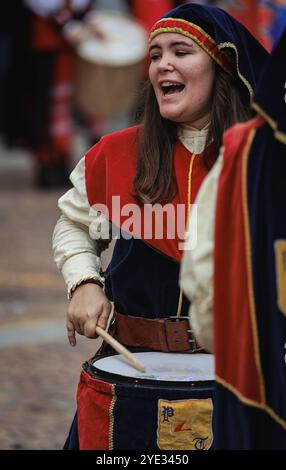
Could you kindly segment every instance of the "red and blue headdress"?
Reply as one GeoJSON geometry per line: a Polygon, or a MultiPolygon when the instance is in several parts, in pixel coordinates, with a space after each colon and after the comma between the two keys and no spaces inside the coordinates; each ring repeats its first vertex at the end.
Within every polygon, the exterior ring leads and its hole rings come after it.
{"type": "Polygon", "coordinates": [[[218,63],[226,72],[239,79],[242,84],[246,87],[251,98],[256,84],[268,55],[267,51],[264,48],[245,27],[231,16],[225,11],[219,8],[194,4],[186,4],[171,10],[154,24],[150,32],[150,41],[158,35],[162,33],[178,33],[190,38],[206,51],[214,61],[218,63]],[[227,50],[232,50],[236,58],[236,63],[224,52],[227,50]]]}

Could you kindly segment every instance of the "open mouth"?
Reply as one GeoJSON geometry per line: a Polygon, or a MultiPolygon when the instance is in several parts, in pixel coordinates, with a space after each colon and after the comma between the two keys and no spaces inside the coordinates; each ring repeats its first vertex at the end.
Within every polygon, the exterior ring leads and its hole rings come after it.
{"type": "Polygon", "coordinates": [[[185,86],[185,85],[177,83],[167,82],[165,82],[161,84],[161,89],[164,95],[169,95],[182,92],[184,90],[185,86]]]}

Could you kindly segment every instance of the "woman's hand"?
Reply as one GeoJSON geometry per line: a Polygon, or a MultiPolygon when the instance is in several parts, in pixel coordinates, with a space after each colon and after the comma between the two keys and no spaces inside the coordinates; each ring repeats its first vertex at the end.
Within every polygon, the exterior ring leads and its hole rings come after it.
{"type": "Polygon", "coordinates": [[[67,314],[67,323],[66,321],[68,339],[71,346],[76,346],[76,339],[75,332],[88,338],[96,338],[97,336],[95,329],[96,326],[100,326],[101,328],[105,329],[111,310],[111,305],[100,286],[92,283],[86,283],[77,287],[70,302],[67,314]]]}

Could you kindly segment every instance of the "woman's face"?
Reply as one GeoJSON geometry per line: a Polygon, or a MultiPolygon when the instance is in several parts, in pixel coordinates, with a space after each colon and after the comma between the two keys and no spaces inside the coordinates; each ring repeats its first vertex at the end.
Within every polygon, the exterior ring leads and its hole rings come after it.
{"type": "Polygon", "coordinates": [[[210,56],[191,39],[176,33],[162,33],[155,37],[150,44],[150,55],[151,63],[149,69],[149,77],[155,92],[161,116],[174,122],[187,124],[199,129],[205,126],[209,121],[211,97],[215,73],[215,68],[214,63],[210,56]]]}

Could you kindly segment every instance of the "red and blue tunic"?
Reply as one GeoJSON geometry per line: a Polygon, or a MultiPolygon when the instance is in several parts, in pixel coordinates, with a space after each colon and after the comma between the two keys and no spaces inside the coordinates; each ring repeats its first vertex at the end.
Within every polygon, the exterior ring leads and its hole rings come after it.
{"type": "MultiPolygon", "coordinates": [[[[121,313],[152,318],[166,317],[176,315],[179,297],[179,288],[178,283],[180,263],[182,255],[182,240],[177,232],[173,238],[168,237],[168,230],[166,218],[163,219],[161,237],[157,239],[155,223],[151,229],[144,215],[144,208],[137,203],[134,197],[133,184],[135,176],[138,152],[138,134],[140,127],[134,127],[106,136],[86,154],[86,184],[88,200],[91,206],[102,204],[107,207],[109,214],[109,220],[118,228],[124,229],[129,215],[124,215],[122,209],[130,204],[135,205],[139,212],[139,224],[132,226],[132,234],[129,238],[122,236],[117,240],[106,282],[106,292],[109,298],[114,301],[116,310],[121,313]],[[113,196],[120,197],[120,210],[113,209],[113,196]]],[[[183,220],[187,220],[189,208],[188,202],[193,202],[200,186],[208,171],[202,154],[197,155],[189,152],[178,139],[174,151],[174,169],[177,181],[178,192],[170,203],[173,207],[176,219],[180,219],[176,211],[180,204],[184,209],[184,215],[183,220]],[[187,195],[190,188],[189,182],[191,178],[191,194],[187,195]]],[[[188,302],[184,298],[183,307],[183,314],[187,314],[188,302]]],[[[209,159],[213,164],[214,158],[208,148],[209,159]]]]}
{"type": "Polygon", "coordinates": [[[286,449],[286,405],[285,401],[286,379],[286,311],[285,303],[286,281],[286,219],[285,190],[286,154],[285,144],[274,139],[272,130],[260,116],[246,124],[235,126],[226,134],[224,164],[219,183],[216,215],[214,277],[214,327],[217,389],[215,408],[215,427],[216,449],[286,449]]]}

